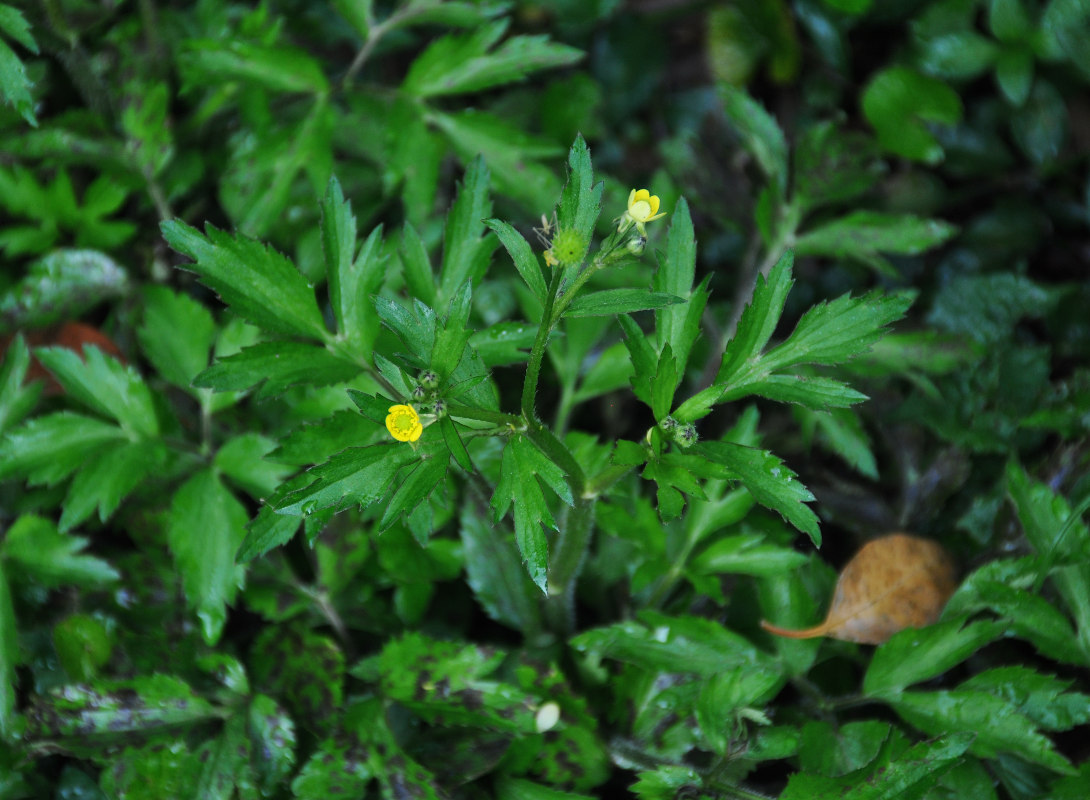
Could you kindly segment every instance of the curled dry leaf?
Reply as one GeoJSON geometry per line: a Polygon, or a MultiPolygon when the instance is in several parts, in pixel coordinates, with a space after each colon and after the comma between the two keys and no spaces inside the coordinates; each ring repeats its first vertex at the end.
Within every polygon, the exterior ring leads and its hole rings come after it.
{"type": "Polygon", "coordinates": [[[794,638],[808,638],[823,636],[866,644],[881,644],[906,627],[921,627],[935,622],[956,587],[956,574],[952,559],[945,549],[935,542],[903,533],[894,533],[869,542],[849,561],[839,576],[832,605],[824,622],[811,628],[800,630],[785,630],[762,620],[763,628],[777,635],[794,638]]]}

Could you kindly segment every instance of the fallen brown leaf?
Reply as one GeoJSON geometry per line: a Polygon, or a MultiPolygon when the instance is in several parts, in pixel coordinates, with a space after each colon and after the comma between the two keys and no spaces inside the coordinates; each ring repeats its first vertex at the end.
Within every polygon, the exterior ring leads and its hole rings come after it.
{"type": "Polygon", "coordinates": [[[882,644],[894,634],[908,627],[921,627],[936,621],[956,586],[956,573],[951,556],[937,542],[902,533],[895,533],[870,541],[849,561],[839,576],[832,604],[824,622],[811,628],[800,630],[783,629],[762,620],[761,626],[773,634],[793,638],[808,638],[823,636],[866,644],[882,644]]]}

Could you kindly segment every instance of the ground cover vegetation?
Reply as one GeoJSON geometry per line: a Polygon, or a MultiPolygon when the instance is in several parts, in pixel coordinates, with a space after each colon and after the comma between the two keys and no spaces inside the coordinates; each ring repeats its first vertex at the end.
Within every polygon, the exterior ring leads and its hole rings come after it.
{"type": "Polygon", "coordinates": [[[1084,800],[1090,793],[1090,484],[1086,435],[1090,426],[1090,3],[1079,0],[740,0],[736,2],[380,0],[196,2],[51,0],[0,4],[0,784],[0,798],[505,798],[775,798],[1084,800]]]}

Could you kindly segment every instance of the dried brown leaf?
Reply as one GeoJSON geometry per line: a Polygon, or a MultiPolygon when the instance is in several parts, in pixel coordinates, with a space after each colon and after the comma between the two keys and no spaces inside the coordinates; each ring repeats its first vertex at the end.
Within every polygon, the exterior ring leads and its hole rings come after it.
{"type": "Polygon", "coordinates": [[[903,533],[895,533],[870,541],[849,561],[839,576],[832,604],[824,622],[805,630],[785,630],[762,620],[763,628],[777,635],[793,638],[808,638],[823,636],[866,644],[882,644],[894,634],[908,627],[921,627],[935,622],[956,587],[956,573],[951,556],[936,542],[903,533]]]}

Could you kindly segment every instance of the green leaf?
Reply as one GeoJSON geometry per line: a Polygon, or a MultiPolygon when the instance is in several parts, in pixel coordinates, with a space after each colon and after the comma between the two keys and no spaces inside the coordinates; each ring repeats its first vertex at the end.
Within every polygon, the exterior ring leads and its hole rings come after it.
{"type": "Polygon", "coordinates": [[[696,720],[706,741],[710,744],[716,754],[725,755],[730,747],[730,733],[737,721],[737,712],[747,709],[759,708],[777,693],[787,679],[779,669],[747,666],[726,670],[702,682],[695,709],[696,720]]]}
{"type": "Polygon", "coordinates": [[[813,721],[803,725],[799,743],[799,760],[801,769],[808,773],[815,773],[829,777],[838,777],[865,767],[877,758],[890,733],[890,723],[872,720],[845,723],[835,728],[827,722],[813,721]]]}
{"type": "Polygon", "coordinates": [[[814,501],[814,497],[797,479],[796,474],[784,465],[778,458],[768,451],[745,447],[729,442],[700,442],[691,448],[694,452],[728,468],[754,496],[758,503],[777,512],[788,522],[809,535],[815,546],[820,546],[821,538],[817,515],[803,503],[814,501]]]}
{"type": "Polygon", "coordinates": [[[786,186],[787,168],[787,145],[783,132],[774,118],[741,88],[722,83],[717,87],[727,118],[742,140],[743,145],[754,157],[767,177],[777,186],[782,196],[786,186]]]}
{"type": "Polygon", "coordinates": [[[466,282],[478,280],[484,272],[496,244],[495,238],[488,236],[482,237],[485,226],[484,221],[491,215],[491,202],[489,194],[490,171],[482,158],[477,157],[467,169],[457,197],[448,214],[444,234],[444,247],[440,275],[438,302],[442,304],[449,300],[466,282]]]}
{"type": "Polygon", "coordinates": [[[160,475],[168,459],[166,447],[158,440],[144,440],[135,442],[124,442],[98,452],[76,475],[69,489],[58,524],[61,531],[68,531],[90,517],[97,509],[99,520],[104,523],[118,508],[121,502],[142,482],[150,476],[160,475]]]}
{"type": "Polygon", "coordinates": [[[1035,165],[1042,167],[1054,164],[1061,155],[1068,130],[1068,119],[1066,101],[1061,92],[1045,79],[1039,77],[1034,83],[1027,102],[1015,112],[1011,120],[1011,133],[1018,146],[1035,165]]]}
{"type": "Polygon", "coordinates": [[[875,74],[864,90],[861,101],[864,114],[877,133],[879,142],[888,152],[905,158],[930,164],[940,163],[944,156],[944,150],[924,123],[956,125],[962,118],[962,105],[959,95],[943,82],[920,74],[906,67],[894,66],[875,74]]]}
{"type": "Polygon", "coordinates": [[[497,797],[501,797],[507,800],[593,800],[590,795],[576,794],[529,781],[500,775],[497,785],[497,797]]]}
{"type": "Polygon", "coordinates": [[[275,789],[284,785],[295,763],[296,730],[293,720],[272,698],[259,693],[250,702],[247,714],[247,728],[258,786],[261,791],[267,795],[272,794],[275,789]]]}
{"type": "Polygon", "coordinates": [[[399,249],[406,285],[410,295],[433,307],[436,305],[436,292],[435,279],[427,247],[415,228],[407,220],[402,230],[401,240],[399,249]]]}
{"type": "Polygon", "coordinates": [[[429,722],[447,725],[461,725],[527,734],[535,731],[536,699],[510,684],[488,677],[500,665],[504,654],[492,648],[483,648],[470,644],[439,641],[418,633],[409,633],[386,644],[378,658],[379,679],[383,694],[390,699],[399,702],[429,722]]]}
{"type": "Polygon", "coordinates": [[[200,768],[197,758],[182,739],[173,739],[148,745],[141,748],[126,747],[111,765],[100,774],[100,781],[102,794],[92,799],[113,798],[120,800],[157,800],[164,797],[194,797],[195,785],[200,768]]]}
{"type": "Polygon", "coordinates": [[[632,313],[639,311],[662,308],[686,302],[681,298],[673,295],[639,289],[613,289],[581,294],[567,308],[565,316],[578,317],[605,316],[632,313]]]}
{"type": "Polygon", "coordinates": [[[36,696],[28,714],[29,723],[28,733],[35,738],[102,737],[115,737],[126,732],[152,732],[158,729],[190,724],[216,718],[216,710],[179,678],[160,674],[123,680],[105,680],[86,685],[70,684],[36,696]]]}
{"type": "MultiPolygon", "coordinates": [[[[28,124],[37,127],[33,98],[30,91],[33,84],[27,76],[25,66],[10,47],[0,39],[0,94],[6,103],[14,107],[28,124]]],[[[0,7],[0,30],[32,52],[38,54],[38,49],[21,11],[10,6],[4,5],[0,7]]]]}
{"type": "Polygon", "coordinates": [[[281,700],[295,719],[305,721],[309,727],[328,728],[331,719],[340,712],[344,704],[345,657],[337,645],[328,637],[297,624],[265,627],[252,646],[248,662],[255,686],[281,700]]]}
{"type": "Polygon", "coordinates": [[[811,409],[822,410],[833,408],[845,408],[866,400],[867,396],[853,389],[845,383],[832,379],[806,375],[771,375],[764,379],[727,388],[714,401],[720,404],[751,395],[756,395],[780,402],[797,404],[811,409]]]}
{"type": "Polygon", "coordinates": [[[1090,538],[1087,527],[1077,518],[1072,518],[1070,507],[1065,499],[1051,490],[1046,484],[1033,480],[1015,460],[1010,460],[1006,470],[1006,487],[1027,539],[1037,552],[1052,562],[1056,559],[1063,561],[1085,558],[1088,553],[1087,543],[1090,538]]]}
{"type": "Polygon", "coordinates": [[[690,797],[694,800],[708,800],[712,795],[705,793],[693,794],[694,788],[702,785],[703,781],[700,773],[688,767],[664,765],[652,771],[639,771],[637,782],[631,785],[630,789],[639,800],[673,800],[684,792],[681,796],[690,797]]]}
{"type": "Polygon", "coordinates": [[[493,51],[489,52],[504,34],[509,24],[508,19],[481,25],[475,32],[465,35],[447,35],[433,42],[412,64],[401,88],[407,94],[423,98],[472,92],[522,80],[528,75],[539,70],[569,65],[582,58],[582,52],[569,46],[549,42],[545,36],[514,36],[493,51]]]}
{"type": "Polygon", "coordinates": [[[71,397],[91,409],[115,420],[131,436],[154,436],[158,434],[159,425],[151,393],[135,370],[122,364],[116,359],[106,355],[96,346],[88,345],[83,348],[83,359],[74,351],[63,347],[39,348],[34,353],[43,366],[50,371],[71,397]]]}
{"type": "Polygon", "coordinates": [[[7,531],[0,547],[0,556],[19,567],[19,576],[25,576],[50,588],[65,585],[96,587],[115,582],[120,576],[106,561],[82,553],[88,543],[87,539],[61,533],[52,521],[33,515],[25,515],[18,518],[7,531]]]}
{"type": "MultiPolygon", "coordinates": [[[[372,299],[376,313],[385,325],[398,336],[409,350],[417,365],[423,368],[428,366],[435,345],[436,329],[436,317],[434,311],[418,300],[414,300],[410,311],[394,300],[375,295],[372,299]]],[[[380,355],[375,354],[377,364],[380,355]]]]}
{"type": "Polygon", "coordinates": [[[364,796],[374,776],[371,749],[354,737],[337,736],[321,743],[291,783],[293,796],[302,800],[355,800],[364,796]]]}
{"type": "Polygon", "coordinates": [[[16,623],[12,598],[5,572],[5,565],[0,558],[0,740],[7,741],[13,735],[16,718],[15,709],[16,667],[20,660],[16,623]]]}
{"type": "Polygon", "coordinates": [[[736,333],[727,345],[715,380],[715,384],[729,384],[737,382],[737,376],[745,374],[747,367],[763,350],[772,336],[781,315],[786,298],[794,282],[792,276],[794,253],[788,249],[780,258],[765,278],[759,276],[755,284],[753,298],[741,315],[736,333]]]}
{"type": "Polygon", "coordinates": [[[916,255],[939,245],[951,238],[957,231],[956,227],[943,221],[912,216],[860,210],[813,228],[797,238],[794,246],[797,254],[854,259],[866,264],[887,275],[897,275],[896,271],[880,254],[916,255]]]}
{"type": "Polygon", "coordinates": [[[8,433],[0,443],[0,478],[23,477],[31,484],[44,484],[53,485],[63,480],[85,464],[87,458],[97,452],[107,443],[126,438],[124,432],[117,426],[92,418],[68,412],[61,412],[32,419],[22,426],[8,433]]]}
{"type": "Polygon", "coordinates": [[[521,234],[506,222],[496,219],[487,219],[484,224],[496,234],[502,244],[509,254],[517,270],[540,303],[545,304],[547,292],[547,287],[541,271],[540,263],[534,254],[530,245],[521,234]]]}
{"type": "Polygon", "coordinates": [[[589,150],[585,141],[580,134],[576,139],[569,151],[568,161],[569,171],[557,210],[558,227],[567,230],[573,230],[585,241],[590,241],[601,210],[601,201],[604,183],[594,184],[594,178],[589,150]]]}
{"type": "Polygon", "coordinates": [[[1062,680],[1050,675],[1043,674],[1024,666],[1009,666],[996,668],[979,673],[963,683],[959,688],[985,691],[1014,704],[1021,714],[1025,715],[1041,728],[1059,731],[1069,730],[1090,721],[1090,695],[1065,691],[1073,682],[1069,680],[1062,680]]]}
{"type": "Polygon", "coordinates": [[[1014,49],[1000,50],[995,61],[996,75],[996,80],[1003,94],[1013,106],[1022,106],[1029,97],[1034,77],[1034,54],[1028,50],[1014,49]]]}
{"type": "Polygon", "coordinates": [[[553,198],[559,194],[560,184],[553,170],[537,160],[546,158],[552,159],[564,152],[555,143],[534,136],[494,115],[474,107],[455,113],[430,112],[429,122],[444,133],[461,161],[468,164],[480,155],[486,155],[497,193],[518,199],[525,208],[536,209],[540,207],[542,198],[553,198]]]}
{"type": "Polygon", "coordinates": [[[487,367],[504,366],[526,362],[528,358],[528,351],[532,346],[538,330],[538,326],[515,322],[500,322],[484,330],[473,332],[469,338],[469,343],[487,367]]]}
{"type": "Polygon", "coordinates": [[[652,406],[650,380],[657,372],[658,357],[641,328],[629,316],[618,315],[617,320],[624,333],[624,344],[628,351],[634,372],[630,380],[635,396],[648,406],[652,406]]]}
{"type": "Polygon", "coordinates": [[[808,126],[799,136],[793,157],[793,200],[803,215],[810,210],[851,200],[870,189],[885,171],[885,164],[880,160],[876,143],[871,137],[856,131],[847,130],[842,126],[830,120],[808,126]]]}
{"type": "Polygon", "coordinates": [[[707,277],[695,291],[692,285],[695,275],[696,243],[688,205],[684,198],[680,198],[673,214],[667,240],[667,248],[654,277],[652,287],[656,292],[677,296],[683,299],[685,307],[671,306],[656,310],[656,329],[663,340],[669,343],[683,372],[688,362],[689,353],[699,334],[700,319],[708,298],[707,277]]]}
{"type": "Polygon", "coordinates": [[[412,512],[425,503],[430,495],[447,475],[448,460],[445,456],[423,459],[415,466],[410,466],[408,474],[395,491],[386,505],[379,526],[382,532],[398,521],[402,515],[412,512]]]}
{"type": "Polygon", "coordinates": [[[966,737],[973,736],[970,752],[982,758],[995,758],[1001,753],[1011,753],[1062,774],[1073,774],[1074,770],[1066,758],[1054,750],[1052,741],[1037,731],[1034,722],[1020,712],[1017,705],[985,691],[966,689],[958,689],[936,692],[906,692],[897,696],[892,704],[901,717],[929,735],[960,733],[966,737]]]}
{"type": "Polygon", "coordinates": [[[672,407],[674,394],[677,385],[683,374],[683,366],[679,371],[679,364],[673,355],[671,345],[667,342],[664,346],[659,356],[656,374],[650,379],[651,399],[652,412],[656,421],[664,420],[668,415],[672,407]]]}
{"type": "Polygon", "coordinates": [[[656,612],[644,611],[639,616],[640,622],[628,621],[584,632],[571,640],[571,645],[580,651],[625,662],[653,672],[692,673],[708,678],[733,668],[756,668],[775,669],[774,661],[743,637],[725,628],[713,620],[695,617],[670,617],[656,612]]]}
{"type": "MultiPolygon", "coordinates": [[[[75,318],[103,300],[120,296],[128,289],[128,277],[118,263],[104,253],[87,249],[59,249],[32,263],[25,277],[6,291],[0,299],[0,317],[8,326],[22,328],[40,327],[75,318]]],[[[35,202],[50,203],[49,198],[41,197],[35,202]]]]}
{"type": "Polygon", "coordinates": [[[266,458],[276,445],[274,441],[258,433],[244,433],[228,440],[217,450],[213,462],[216,469],[257,500],[262,500],[276,489],[291,470],[266,458]]]}
{"type": "Polygon", "coordinates": [[[25,387],[24,382],[30,362],[30,353],[25,341],[21,335],[16,335],[9,344],[0,369],[0,435],[19,422],[34,408],[41,393],[41,384],[37,382],[25,387]]]}
{"type": "Polygon", "coordinates": [[[540,628],[540,611],[534,586],[522,567],[516,543],[509,532],[495,528],[467,502],[461,513],[459,531],[465,554],[466,580],[483,609],[490,617],[527,635],[540,628]]]}
{"type": "Polygon", "coordinates": [[[296,516],[306,516],[318,510],[330,507],[340,511],[355,505],[365,508],[381,500],[385,495],[396,474],[402,467],[419,458],[412,448],[402,443],[392,444],[383,443],[365,447],[353,447],[336,454],[325,463],[312,469],[306,475],[315,479],[309,486],[292,491],[279,490],[267,501],[278,513],[296,516]]]}
{"type": "Polygon", "coordinates": [[[877,463],[868,437],[858,414],[851,410],[845,410],[818,411],[799,410],[796,415],[801,419],[804,428],[812,422],[816,430],[819,441],[830,451],[836,454],[862,475],[873,480],[879,480],[877,463]]]}
{"type": "Polygon", "coordinates": [[[441,329],[437,334],[430,360],[431,368],[443,379],[450,375],[461,360],[470,336],[469,322],[472,294],[472,285],[468,280],[451,297],[448,313],[441,329]]]}
{"type": "Polygon", "coordinates": [[[246,736],[245,719],[242,715],[235,715],[228,719],[218,737],[204,742],[196,751],[197,761],[201,764],[193,796],[209,800],[232,800],[235,796],[236,785],[245,785],[250,779],[251,742],[246,736]]]}
{"type": "Polygon", "coordinates": [[[204,284],[215,291],[240,316],[266,330],[325,341],[329,336],[312,290],[303,277],[286,257],[254,240],[241,235],[232,236],[207,224],[205,235],[178,220],[161,223],[162,233],[171,247],[196,262],[184,268],[197,272],[204,284]]]}
{"type": "MultiPolygon", "coordinates": [[[[298,517],[276,513],[270,505],[263,506],[255,518],[248,523],[245,537],[235,555],[236,563],[243,564],[256,558],[274,548],[285,544],[295,536],[302,522],[298,517]]],[[[306,476],[302,475],[299,480],[292,483],[293,487],[298,483],[306,485],[306,476]]]]}
{"type": "Polygon", "coordinates": [[[211,389],[216,392],[239,391],[259,386],[254,397],[261,399],[278,396],[292,386],[303,384],[315,386],[325,386],[349,381],[360,373],[359,365],[335,355],[320,346],[294,341],[273,341],[256,344],[226,358],[221,358],[194,378],[193,384],[198,387],[211,389]]]}
{"type": "Polygon", "coordinates": [[[143,322],[137,332],[142,349],[161,376],[176,386],[189,390],[194,377],[208,365],[216,331],[212,315],[203,305],[186,295],[176,293],[164,286],[146,286],[143,291],[144,309],[143,322]]]}
{"type": "Polygon", "coordinates": [[[356,255],[356,220],[352,213],[351,203],[345,200],[340,184],[335,177],[331,177],[322,206],[322,244],[330,296],[339,338],[346,340],[356,351],[366,355],[378,330],[372,323],[368,298],[381,288],[385,275],[385,259],[382,249],[382,226],[375,227],[356,255]]]}
{"type": "Polygon", "coordinates": [[[693,572],[703,575],[714,575],[726,573],[768,576],[792,570],[807,562],[807,556],[793,550],[765,542],[765,535],[748,533],[719,538],[702,551],[691,563],[690,568],[693,572]]]}
{"type": "Polygon", "coordinates": [[[178,57],[179,68],[186,86],[217,86],[229,81],[240,81],[280,92],[326,94],[331,89],[319,63],[303,50],[293,47],[258,44],[231,38],[217,39],[190,39],[185,41],[184,48],[178,57]]]}
{"type": "Polygon", "coordinates": [[[786,788],[780,796],[780,800],[905,800],[921,798],[944,772],[954,766],[973,740],[972,734],[959,732],[930,741],[922,742],[908,749],[874,772],[870,778],[865,778],[866,769],[837,780],[798,773],[790,779],[786,788]]]}
{"type": "Polygon", "coordinates": [[[223,485],[212,469],[204,469],[193,476],[175,492],[168,514],[166,536],[180,574],[188,605],[197,612],[205,642],[212,645],[220,638],[226,619],[226,607],[232,603],[244,579],[245,569],[235,564],[235,554],[245,536],[245,528],[248,516],[243,506],[223,485]]]}
{"type": "Polygon", "coordinates": [[[942,622],[920,629],[908,629],[896,634],[887,642],[877,648],[865,675],[863,683],[863,691],[870,696],[894,695],[911,685],[940,675],[963,661],[981,648],[1003,635],[1006,625],[992,621],[980,621],[966,624],[965,617],[942,622]]]}
{"type": "Polygon", "coordinates": [[[501,466],[501,476],[491,501],[494,522],[498,523],[514,503],[514,517],[516,540],[526,568],[534,582],[543,592],[547,592],[546,583],[548,552],[543,524],[556,530],[557,526],[545,500],[538,478],[551,488],[566,504],[572,505],[574,501],[563,470],[551,461],[524,436],[512,437],[504,449],[501,466]]]}

